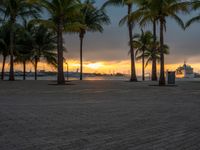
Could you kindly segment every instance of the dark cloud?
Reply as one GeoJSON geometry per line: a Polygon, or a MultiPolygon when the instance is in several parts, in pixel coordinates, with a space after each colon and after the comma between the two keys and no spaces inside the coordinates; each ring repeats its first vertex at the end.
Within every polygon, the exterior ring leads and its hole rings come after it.
{"type": "MultiPolygon", "coordinates": [[[[127,30],[126,26],[120,28],[118,25],[119,20],[126,14],[126,8],[121,8],[109,7],[107,11],[109,16],[111,17],[112,22],[110,26],[105,26],[105,30],[103,34],[97,33],[90,33],[86,34],[84,41],[84,59],[89,61],[110,60],[120,60],[129,59],[128,54],[129,49],[128,46],[128,37],[127,30]]],[[[166,43],[170,46],[170,55],[166,57],[166,63],[180,63],[186,60],[191,61],[191,58],[195,57],[197,62],[198,60],[197,56],[200,56],[200,31],[199,24],[194,24],[184,32],[173,20],[169,19],[167,21],[167,31],[165,35],[165,39],[166,43]]],[[[68,50],[67,56],[68,58],[77,59],[79,58],[79,40],[78,35],[66,35],[65,39],[68,50]]],[[[196,12],[188,16],[182,16],[184,22],[197,13],[196,12]]],[[[98,7],[106,0],[97,0],[98,7]]],[[[139,32],[139,28],[136,26],[134,32],[139,32]]],[[[146,30],[152,29],[150,25],[146,30]]]]}
{"type": "MultiPolygon", "coordinates": [[[[129,55],[128,54],[129,49],[127,39],[127,32],[125,32],[117,27],[118,28],[112,27],[108,27],[102,34],[98,33],[87,33],[84,39],[84,46],[83,44],[84,52],[84,56],[86,60],[120,60],[126,58],[125,56],[129,55]]],[[[66,39],[66,43],[65,44],[68,49],[68,54],[66,54],[70,57],[75,58],[79,57],[79,39],[78,35],[68,35],[64,38],[66,39]]]]}

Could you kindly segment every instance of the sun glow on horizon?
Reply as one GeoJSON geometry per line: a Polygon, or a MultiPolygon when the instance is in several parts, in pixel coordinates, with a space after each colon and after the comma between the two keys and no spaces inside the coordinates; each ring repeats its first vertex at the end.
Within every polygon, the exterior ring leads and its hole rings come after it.
{"type": "Polygon", "coordinates": [[[85,65],[87,67],[93,69],[98,69],[102,67],[104,67],[104,65],[100,62],[96,62],[98,63],[92,63],[85,65]]]}
{"type": "MultiPolygon", "coordinates": [[[[130,61],[128,60],[125,60],[121,61],[84,61],[83,64],[83,72],[86,73],[95,73],[112,74],[119,73],[126,74],[130,74],[130,61]]],[[[64,71],[67,71],[67,64],[68,64],[68,68],[70,72],[79,72],[80,68],[80,64],[78,60],[68,60],[67,63],[64,63],[64,71]]],[[[57,69],[54,67],[49,65],[44,62],[40,62],[38,65],[38,70],[53,71],[55,72],[57,69]]],[[[183,65],[183,63],[178,63],[180,64],[167,64],[165,65],[165,69],[168,70],[175,71],[178,67],[183,65]]],[[[200,63],[187,63],[193,67],[195,72],[200,73],[200,63]]],[[[141,75],[142,70],[142,66],[140,62],[137,62],[136,65],[136,71],[138,75],[141,75]]],[[[31,71],[34,72],[34,69],[33,64],[27,64],[27,72],[31,71]]],[[[151,64],[149,64],[145,69],[145,73],[147,74],[151,74],[151,64]]],[[[22,67],[23,68],[21,64],[16,64],[15,67],[15,71],[22,71],[22,67]]],[[[10,70],[9,69],[9,65],[7,63],[6,65],[6,71],[10,70]]],[[[158,66],[158,72],[159,70],[159,64],[158,66]]]]}

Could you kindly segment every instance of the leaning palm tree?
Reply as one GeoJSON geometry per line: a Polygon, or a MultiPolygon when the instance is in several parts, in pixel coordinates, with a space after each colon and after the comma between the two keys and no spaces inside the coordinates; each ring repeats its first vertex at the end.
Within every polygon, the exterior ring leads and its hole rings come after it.
{"type": "MultiPolygon", "coordinates": [[[[133,38],[133,33],[134,21],[133,23],[130,19],[132,11],[133,5],[136,4],[140,3],[141,0],[107,0],[104,5],[104,7],[109,5],[120,6],[127,6],[127,17],[126,21],[128,27],[129,35],[130,47],[131,63],[131,77],[130,81],[137,81],[136,71],[135,66],[135,57],[134,46],[132,42],[131,42],[133,38]]],[[[123,21],[122,20],[120,24],[124,24],[125,22],[123,21]]]]}
{"type": "Polygon", "coordinates": [[[79,35],[80,39],[80,80],[84,79],[83,78],[83,42],[84,37],[87,31],[88,32],[103,32],[103,25],[105,24],[109,24],[110,22],[109,18],[102,9],[97,9],[99,8],[94,7],[94,1],[90,0],[85,0],[83,4],[80,12],[81,14],[78,19],[80,24],[81,24],[80,28],[78,28],[79,35]]]}
{"type": "Polygon", "coordinates": [[[57,34],[57,48],[58,60],[57,58],[58,64],[58,72],[57,83],[60,84],[65,84],[65,81],[63,67],[63,63],[64,59],[63,54],[64,47],[63,46],[63,32],[67,31],[69,30],[69,26],[72,27],[73,25],[74,24],[70,21],[79,13],[80,7],[80,5],[79,0],[41,0],[41,2],[42,6],[46,8],[50,15],[49,19],[47,20],[41,20],[39,21],[55,31],[57,34]]]}
{"type": "Polygon", "coordinates": [[[136,49],[136,58],[138,59],[142,59],[142,79],[144,82],[145,78],[145,52],[148,51],[150,45],[153,41],[153,36],[151,32],[149,31],[144,32],[141,28],[141,34],[136,34],[134,37],[132,43],[133,41],[134,46],[136,49]]]}
{"type": "Polygon", "coordinates": [[[165,76],[165,69],[164,52],[164,30],[166,27],[166,18],[169,17],[173,18],[182,28],[184,28],[184,24],[182,20],[179,18],[177,14],[181,12],[188,12],[188,7],[190,4],[191,3],[187,1],[177,0],[151,0],[149,1],[151,4],[151,9],[156,16],[159,21],[160,25],[160,74],[159,85],[161,86],[166,85],[165,76]]]}
{"type": "Polygon", "coordinates": [[[39,15],[39,13],[38,13],[40,10],[38,6],[37,4],[36,6],[35,0],[2,0],[0,7],[0,9],[1,13],[5,14],[5,18],[9,21],[10,25],[10,71],[9,80],[13,81],[14,79],[14,43],[15,39],[14,38],[15,34],[15,30],[14,27],[18,18],[31,17],[31,16],[38,17],[39,15]]]}

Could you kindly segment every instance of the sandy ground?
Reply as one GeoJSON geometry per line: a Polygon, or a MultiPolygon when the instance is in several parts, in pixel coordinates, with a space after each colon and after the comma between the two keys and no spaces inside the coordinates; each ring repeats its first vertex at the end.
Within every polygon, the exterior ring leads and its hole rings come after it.
{"type": "Polygon", "coordinates": [[[178,87],[167,87],[149,86],[150,82],[131,83],[122,81],[87,81],[79,82],[77,81],[71,82],[75,85],[62,86],[48,85],[51,81],[20,81],[10,82],[0,82],[0,150],[200,150],[200,82],[178,82],[178,87]]]}

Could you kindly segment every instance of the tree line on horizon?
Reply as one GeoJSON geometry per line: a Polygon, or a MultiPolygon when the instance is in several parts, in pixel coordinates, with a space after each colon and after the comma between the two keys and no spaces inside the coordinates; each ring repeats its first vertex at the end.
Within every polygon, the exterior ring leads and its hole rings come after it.
{"type": "Polygon", "coordinates": [[[1,79],[4,80],[4,75],[5,63],[8,57],[10,57],[10,63],[9,80],[14,81],[14,63],[18,63],[23,64],[24,80],[26,76],[26,64],[30,62],[34,65],[35,75],[35,80],[37,80],[37,70],[38,62],[44,60],[49,64],[57,68],[57,84],[65,84],[65,80],[63,67],[65,59],[63,54],[66,50],[63,44],[63,33],[75,33],[79,35],[80,43],[80,80],[83,80],[83,40],[87,32],[103,32],[103,26],[110,23],[109,17],[106,13],[107,8],[111,6],[122,6],[127,8],[127,15],[122,18],[119,23],[120,26],[127,25],[128,29],[130,51],[129,49],[131,64],[131,82],[136,82],[137,80],[135,61],[140,59],[142,62],[142,77],[144,81],[145,67],[151,62],[152,68],[152,81],[157,81],[157,63],[160,62],[160,70],[159,85],[165,85],[165,59],[164,55],[169,53],[169,46],[165,44],[164,35],[166,31],[167,18],[169,17],[175,20],[182,29],[189,27],[192,23],[200,21],[200,15],[196,16],[184,23],[178,15],[181,14],[189,14],[192,10],[196,10],[200,8],[200,1],[198,0],[189,1],[177,0],[107,0],[99,9],[95,4],[95,0],[22,0],[1,0],[0,5],[0,54],[3,56],[1,79]],[[134,33],[136,24],[141,30],[141,34],[134,33]],[[144,31],[147,25],[152,25],[152,31],[144,31]],[[49,13],[47,18],[43,16],[44,11],[49,13]],[[159,27],[159,35],[157,32],[159,27]]]}

